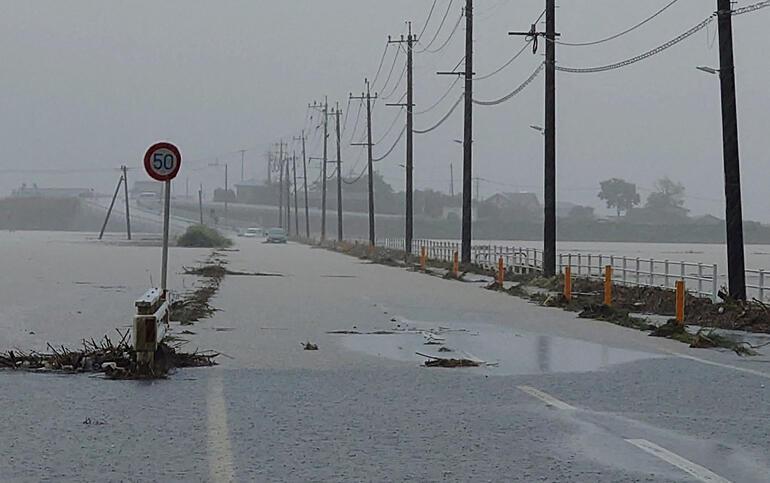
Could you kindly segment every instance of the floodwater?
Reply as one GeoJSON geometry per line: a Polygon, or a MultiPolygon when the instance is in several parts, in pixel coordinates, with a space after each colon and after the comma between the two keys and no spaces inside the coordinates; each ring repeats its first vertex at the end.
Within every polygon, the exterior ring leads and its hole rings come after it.
{"type": "MultiPolygon", "coordinates": [[[[135,235],[136,246],[126,246],[123,235],[109,235],[105,237],[106,243],[97,241],[95,234],[57,232],[0,232],[0,264],[4,273],[0,280],[0,349],[45,350],[48,342],[77,347],[83,338],[100,338],[108,334],[113,340],[117,337],[116,328],[129,329],[135,311],[134,303],[147,289],[158,284],[160,273],[161,248],[141,241],[142,235],[135,235]]],[[[210,250],[172,248],[170,252],[169,288],[179,291],[194,284],[198,277],[180,275],[181,268],[207,256],[210,250]]]]}
{"type": "Polygon", "coordinates": [[[407,321],[402,320],[394,333],[344,335],[342,344],[349,349],[388,359],[419,363],[426,361],[429,356],[439,358],[468,359],[482,363],[480,368],[452,369],[481,373],[488,375],[531,375],[551,373],[589,372],[608,368],[613,365],[661,357],[655,354],[638,351],[614,348],[579,340],[545,335],[528,334],[498,325],[443,323],[439,326],[425,322],[407,321]]]}
{"type": "MultiPolygon", "coordinates": [[[[568,254],[598,255],[647,259],[693,262],[708,265],[717,264],[720,275],[725,274],[727,270],[727,261],[726,246],[722,244],[657,243],[617,242],[578,242],[560,241],[557,246],[558,253],[568,254]]],[[[745,245],[745,264],[747,269],[766,269],[770,271],[770,245],[745,245]]],[[[482,245],[487,244],[502,246],[542,249],[542,241],[520,241],[480,240],[473,243],[482,245]]]]}

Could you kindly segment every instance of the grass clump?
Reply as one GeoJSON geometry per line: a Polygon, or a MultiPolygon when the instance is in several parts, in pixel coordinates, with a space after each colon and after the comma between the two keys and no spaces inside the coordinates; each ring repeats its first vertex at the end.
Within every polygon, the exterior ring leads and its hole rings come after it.
{"type": "Polygon", "coordinates": [[[177,239],[177,245],[181,247],[212,248],[224,248],[232,246],[232,240],[224,236],[214,229],[203,225],[191,225],[186,232],[177,239]]]}

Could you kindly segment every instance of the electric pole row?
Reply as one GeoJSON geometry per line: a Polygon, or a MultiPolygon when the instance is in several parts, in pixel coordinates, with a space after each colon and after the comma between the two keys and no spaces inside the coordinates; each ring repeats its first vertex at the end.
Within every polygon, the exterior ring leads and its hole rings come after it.
{"type": "Polygon", "coordinates": [[[325,241],[326,237],[326,228],[327,174],[328,152],[328,119],[329,113],[327,96],[322,103],[315,102],[307,107],[320,111],[323,117],[323,149],[322,166],[321,170],[322,186],[321,217],[321,242],[325,241]]]}

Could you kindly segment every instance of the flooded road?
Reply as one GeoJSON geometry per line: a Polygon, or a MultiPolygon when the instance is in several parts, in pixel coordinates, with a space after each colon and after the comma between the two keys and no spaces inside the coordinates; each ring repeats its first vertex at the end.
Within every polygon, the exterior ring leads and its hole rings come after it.
{"type": "MultiPolygon", "coordinates": [[[[770,396],[770,365],[764,358],[742,359],[731,353],[690,349],[674,341],[650,338],[644,333],[537,306],[515,297],[483,290],[479,284],[451,281],[394,268],[368,264],[346,256],[294,244],[279,246],[239,238],[235,251],[224,254],[232,271],[278,273],[284,277],[226,276],[211,302],[219,311],[189,327],[171,326],[174,334],[186,330],[187,348],[222,351],[219,368],[179,370],[167,380],[114,382],[86,375],[69,376],[0,372],[0,431],[6,443],[0,457],[1,481],[578,481],[710,481],[692,475],[715,475],[727,481],[765,481],[770,471],[770,396]],[[452,369],[422,367],[425,358],[415,353],[455,355],[485,362],[483,367],[452,369]],[[305,341],[319,345],[317,351],[304,351],[305,341]]],[[[160,249],[96,243],[84,234],[2,233],[1,260],[15,277],[4,277],[0,289],[0,347],[44,348],[46,341],[76,345],[82,337],[98,337],[126,324],[133,312],[133,300],[155,281],[160,249]]],[[[179,275],[182,267],[207,258],[210,250],[171,249],[172,287],[180,291],[201,281],[196,277],[179,275]]]]}

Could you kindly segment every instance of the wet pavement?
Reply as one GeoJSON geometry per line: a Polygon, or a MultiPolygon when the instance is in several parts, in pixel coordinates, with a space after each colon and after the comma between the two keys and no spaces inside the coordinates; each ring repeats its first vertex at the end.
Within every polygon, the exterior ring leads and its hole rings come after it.
{"type": "MultiPolygon", "coordinates": [[[[239,240],[239,251],[226,253],[232,270],[278,272],[285,277],[226,277],[212,303],[222,311],[190,328],[188,347],[223,351],[220,368],[180,370],[168,380],[149,383],[107,381],[91,376],[38,375],[0,372],[0,428],[5,448],[0,454],[0,481],[768,481],[770,462],[770,365],[765,358],[741,359],[732,353],[689,349],[683,345],[605,323],[577,319],[574,314],[536,306],[507,295],[485,291],[477,285],[444,280],[396,268],[369,265],[349,257],[296,245],[264,245],[254,240],[239,240]],[[457,369],[425,368],[418,353],[461,355],[485,362],[484,367],[457,369]],[[301,341],[318,343],[319,351],[303,351],[301,341]],[[440,354],[432,339],[455,351],[440,354]],[[360,335],[331,334],[335,331],[357,331],[360,335]]],[[[35,261],[67,258],[61,270],[45,278],[37,269],[19,283],[38,291],[34,303],[10,296],[0,319],[0,346],[95,336],[124,321],[154,262],[152,248],[94,247],[86,240],[68,239],[65,246],[53,237],[14,245],[2,239],[8,250],[53,253],[36,256],[35,261]],[[60,293],[42,310],[40,295],[56,285],[60,293]],[[54,310],[83,315],[66,325],[54,310]],[[18,327],[18,319],[35,328],[35,340],[18,327]]],[[[206,251],[171,250],[171,263],[178,269],[206,256],[206,251]]],[[[170,281],[177,290],[192,285],[196,279],[175,275],[170,281]]]]}

